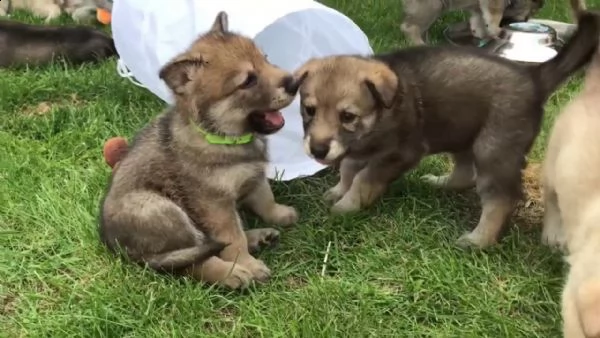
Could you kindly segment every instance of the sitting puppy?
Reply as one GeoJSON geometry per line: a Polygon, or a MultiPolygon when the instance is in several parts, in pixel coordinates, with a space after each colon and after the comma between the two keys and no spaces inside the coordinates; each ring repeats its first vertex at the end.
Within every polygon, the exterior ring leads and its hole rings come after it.
{"type": "Polygon", "coordinates": [[[583,90],[577,97],[566,106],[555,122],[549,140],[543,171],[543,182],[545,206],[544,225],[542,240],[547,244],[564,248],[568,253],[567,260],[570,266],[562,297],[563,334],[565,338],[600,337],[600,150],[600,52],[597,52],[592,64],[588,67],[583,90]]]}
{"type": "Polygon", "coordinates": [[[97,8],[103,8],[108,10],[112,9],[112,1],[108,0],[2,0],[0,3],[0,16],[6,16],[11,10],[19,9],[28,10],[37,16],[45,18],[46,22],[59,17],[63,12],[68,14],[77,22],[89,22],[95,20],[95,13],[97,8]]]}
{"type": "Polygon", "coordinates": [[[279,110],[293,102],[298,87],[292,75],[269,63],[252,40],[228,31],[227,14],[221,11],[209,32],[200,36],[186,51],[176,56],[160,70],[160,75],[175,96],[175,105],[140,131],[125,153],[119,155],[118,168],[111,177],[109,188],[101,206],[100,236],[103,242],[114,251],[122,249],[131,260],[160,271],[186,274],[204,282],[235,288],[244,288],[252,281],[266,281],[271,273],[268,267],[249,253],[261,245],[271,243],[278,239],[279,231],[269,228],[244,231],[237,209],[238,203],[248,207],[268,223],[289,224],[297,220],[296,209],[276,203],[265,174],[268,159],[266,135],[283,128],[284,120],[279,110]]]}
{"type": "Polygon", "coordinates": [[[117,54],[113,39],[101,31],[90,27],[82,26],[64,26],[36,25],[7,20],[0,20],[0,67],[37,66],[49,63],[58,59],[62,59],[72,64],[78,64],[86,62],[95,62],[117,54]]]}
{"type": "Polygon", "coordinates": [[[539,131],[546,100],[560,84],[589,61],[598,43],[599,25],[597,15],[585,13],[575,34],[555,58],[538,65],[524,65],[490,54],[477,48],[447,46],[418,46],[369,57],[342,55],[310,60],[297,70],[295,76],[302,81],[300,87],[305,149],[308,154],[324,164],[340,163],[341,178],[338,184],[326,193],[325,198],[335,202],[332,211],[340,213],[355,211],[372,204],[392,182],[417,165],[424,156],[441,153],[451,153],[456,161],[453,173],[443,176],[426,175],[423,179],[437,186],[455,189],[476,187],[482,203],[482,212],[477,228],[459,239],[459,244],[486,247],[495,243],[502,227],[508,219],[522,193],[522,173],[528,152],[539,131]]]}
{"type": "Polygon", "coordinates": [[[544,6],[544,0],[455,0],[451,1],[441,0],[403,0],[404,18],[401,28],[404,33],[412,44],[420,45],[424,44],[423,35],[435,21],[446,11],[463,10],[469,11],[471,15],[469,21],[471,32],[476,38],[497,37],[500,32],[500,27],[501,21],[510,22],[527,21],[529,17],[534,15],[544,6]]]}

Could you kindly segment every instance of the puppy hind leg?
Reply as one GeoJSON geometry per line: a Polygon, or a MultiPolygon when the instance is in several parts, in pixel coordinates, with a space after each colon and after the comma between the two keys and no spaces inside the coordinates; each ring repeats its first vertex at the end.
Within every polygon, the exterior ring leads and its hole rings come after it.
{"type": "Polygon", "coordinates": [[[428,174],[421,177],[422,180],[430,184],[443,188],[457,190],[469,189],[475,186],[475,171],[473,153],[470,150],[465,152],[452,154],[454,162],[454,167],[452,172],[448,174],[439,176],[428,174]]]}
{"type": "MultiPolygon", "coordinates": [[[[514,210],[517,201],[521,193],[522,174],[521,169],[525,158],[517,155],[507,156],[507,152],[498,149],[491,153],[489,144],[483,147],[479,144],[480,151],[475,151],[476,168],[477,172],[476,184],[477,192],[480,197],[482,209],[479,221],[475,229],[459,238],[457,244],[464,247],[470,246],[483,249],[496,243],[501,231],[514,210]],[[503,159],[496,159],[499,153],[505,155],[503,159]]],[[[493,147],[501,148],[503,144],[497,144],[493,147]]]]}
{"type": "Polygon", "coordinates": [[[415,45],[422,45],[427,44],[423,38],[424,35],[435,21],[435,20],[441,16],[443,9],[443,3],[439,0],[404,0],[404,19],[401,25],[401,30],[411,43],[415,45]]]}
{"type": "Polygon", "coordinates": [[[564,248],[565,242],[561,215],[558,203],[558,196],[554,190],[546,185],[544,185],[543,191],[544,205],[543,228],[541,238],[543,243],[552,247],[564,248]]]}

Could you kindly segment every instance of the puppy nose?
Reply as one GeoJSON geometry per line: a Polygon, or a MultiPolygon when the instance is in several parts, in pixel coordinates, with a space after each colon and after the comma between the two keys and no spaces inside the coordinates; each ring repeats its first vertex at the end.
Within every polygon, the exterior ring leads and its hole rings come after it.
{"type": "Polygon", "coordinates": [[[317,159],[324,159],[328,154],[330,150],[330,148],[328,144],[311,144],[310,147],[311,154],[317,159]]]}
{"type": "Polygon", "coordinates": [[[290,95],[296,95],[297,92],[299,88],[300,82],[295,81],[294,77],[292,76],[286,76],[282,81],[281,86],[284,87],[285,92],[289,94],[290,95]]]}

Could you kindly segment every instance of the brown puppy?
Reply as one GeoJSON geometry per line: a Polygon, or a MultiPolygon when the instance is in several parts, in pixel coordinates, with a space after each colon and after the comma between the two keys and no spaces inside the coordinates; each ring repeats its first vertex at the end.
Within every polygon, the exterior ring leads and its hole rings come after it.
{"type": "Polygon", "coordinates": [[[338,184],[326,193],[326,198],[335,202],[332,212],[356,211],[371,204],[382,195],[389,185],[408,170],[416,166],[425,155],[451,152],[456,163],[453,173],[443,176],[427,175],[424,180],[445,188],[460,189],[476,186],[483,208],[479,223],[473,231],[459,238],[460,244],[485,247],[495,243],[503,225],[511,213],[521,193],[521,171],[525,164],[525,158],[539,130],[545,101],[552,92],[574,72],[588,62],[598,42],[599,27],[597,16],[584,13],[578,31],[554,59],[537,66],[525,66],[484,52],[477,48],[446,46],[420,46],[371,57],[335,56],[310,60],[295,73],[303,80],[300,90],[307,153],[323,163],[340,162],[341,179],[338,184]]]}
{"type": "Polygon", "coordinates": [[[540,10],[544,6],[545,0],[429,0],[403,0],[404,17],[401,29],[412,44],[419,45],[426,44],[422,36],[436,20],[445,12],[461,10],[467,10],[471,13],[469,23],[472,35],[479,38],[496,37],[500,32],[501,21],[507,22],[526,21],[540,10]]]}
{"type": "Polygon", "coordinates": [[[268,157],[265,135],[278,131],[285,124],[279,110],[292,103],[298,88],[291,74],[269,63],[252,40],[228,31],[227,14],[221,11],[209,32],[201,36],[184,52],[178,55],[161,69],[160,75],[175,96],[175,105],[140,131],[113,173],[109,189],[101,207],[100,235],[104,243],[114,250],[122,248],[130,259],[155,269],[187,274],[196,279],[233,288],[246,287],[252,280],[266,281],[271,273],[268,267],[249,253],[261,246],[278,240],[279,232],[273,228],[255,229],[244,232],[237,210],[237,203],[244,204],[268,223],[289,224],[298,220],[294,208],[276,203],[265,174],[268,157]]]}
{"type": "Polygon", "coordinates": [[[600,337],[600,150],[600,51],[598,51],[587,71],[583,91],[566,106],[555,122],[550,137],[544,164],[543,179],[545,206],[544,227],[541,240],[547,244],[566,249],[568,255],[567,260],[570,266],[562,297],[563,334],[567,338],[600,337]]]}

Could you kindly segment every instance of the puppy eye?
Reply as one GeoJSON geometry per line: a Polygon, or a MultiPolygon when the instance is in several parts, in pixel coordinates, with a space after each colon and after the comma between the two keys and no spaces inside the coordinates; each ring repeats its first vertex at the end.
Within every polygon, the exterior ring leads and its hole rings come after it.
{"type": "Polygon", "coordinates": [[[306,115],[309,117],[314,117],[314,116],[316,113],[316,108],[311,106],[304,106],[304,110],[306,115]]]}
{"type": "Polygon", "coordinates": [[[340,113],[340,121],[344,124],[352,123],[353,122],[357,119],[357,115],[344,111],[340,113]]]}
{"type": "Polygon", "coordinates": [[[256,74],[252,73],[249,73],[246,79],[240,86],[240,88],[245,89],[251,88],[252,87],[257,84],[257,79],[258,81],[256,74]]]}

